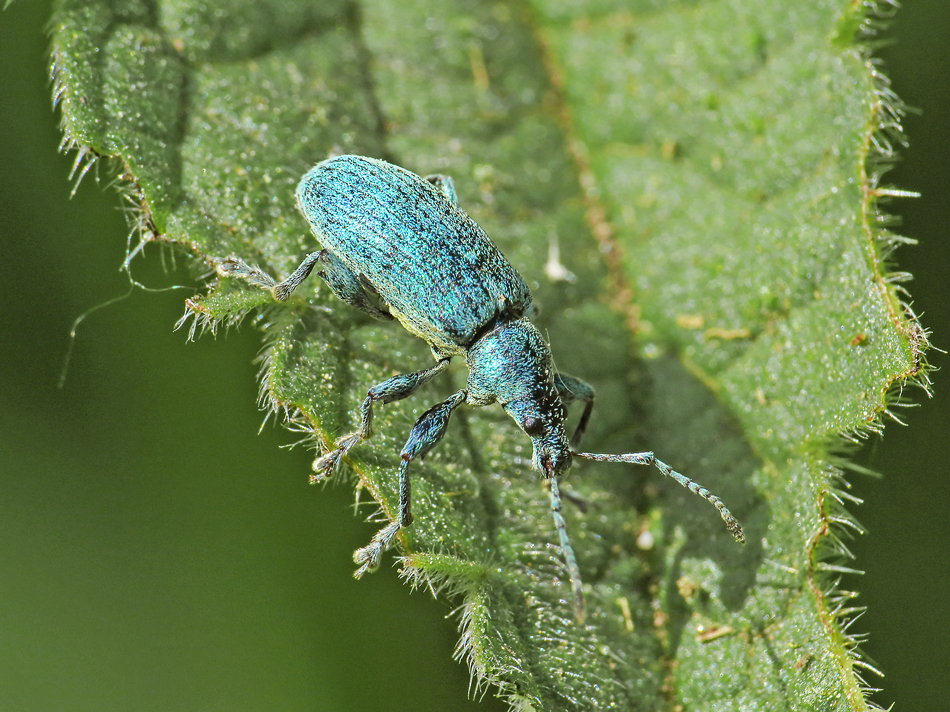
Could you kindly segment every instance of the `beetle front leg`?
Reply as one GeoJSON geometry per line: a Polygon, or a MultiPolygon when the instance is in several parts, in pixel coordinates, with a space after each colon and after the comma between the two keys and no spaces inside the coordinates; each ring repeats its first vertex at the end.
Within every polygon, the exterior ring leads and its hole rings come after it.
{"type": "Polygon", "coordinates": [[[554,476],[545,482],[550,492],[552,513],[558,535],[563,558],[571,582],[572,590],[573,605],[576,617],[579,623],[583,625],[586,615],[586,606],[583,594],[580,571],[574,551],[568,536],[565,520],[562,513],[561,496],[558,477],[554,476]]]}
{"type": "Polygon", "coordinates": [[[375,386],[369,390],[360,410],[361,416],[360,425],[357,431],[337,440],[335,449],[317,459],[313,465],[314,474],[309,478],[312,485],[329,477],[352,447],[362,440],[372,436],[373,404],[377,403],[381,405],[404,399],[410,396],[420,387],[448,366],[450,359],[444,358],[431,368],[410,373],[397,375],[375,386]]]}
{"type": "Polygon", "coordinates": [[[408,474],[409,463],[417,457],[421,459],[441,440],[447,428],[452,411],[466,401],[466,390],[460,390],[445,401],[432,407],[422,415],[414,426],[402,451],[399,475],[399,516],[375,535],[369,545],[356,551],[353,560],[360,565],[354,575],[358,579],[367,572],[377,568],[382,554],[391,544],[393,539],[401,528],[410,525],[413,520],[411,509],[411,485],[408,474]]]}

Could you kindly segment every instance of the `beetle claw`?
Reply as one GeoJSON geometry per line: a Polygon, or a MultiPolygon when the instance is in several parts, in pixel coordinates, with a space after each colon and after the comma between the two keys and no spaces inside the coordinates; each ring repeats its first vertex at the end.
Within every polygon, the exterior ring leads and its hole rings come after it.
{"type": "Polygon", "coordinates": [[[365,574],[369,572],[375,571],[378,567],[382,552],[378,550],[378,546],[371,545],[357,550],[354,554],[354,563],[361,564],[354,574],[354,578],[359,579],[365,574]]]}
{"type": "Polygon", "coordinates": [[[310,484],[314,484],[322,482],[331,476],[337,468],[344,453],[343,449],[336,449],[316,459],[313,465],[313,473],[310,477],[310,484]]]}
{"type": "Polygon", "coordinates": [[[354,577],[358,579],[368,572],[374,571],[378,566],[383,553],[389,546],[402,525],[398,520],[389,524],[378,532],[367,546],[357,550],[353,555],[354,562],[361,565],[354,573],[354,577]]]}

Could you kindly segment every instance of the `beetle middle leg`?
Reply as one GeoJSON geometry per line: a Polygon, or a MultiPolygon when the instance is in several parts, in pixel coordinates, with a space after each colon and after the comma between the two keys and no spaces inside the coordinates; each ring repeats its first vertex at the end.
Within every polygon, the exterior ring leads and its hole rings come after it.
{"type": "Polygon", "coordinates": [[[446,368],[450,362],[450,358],[444,358],[431,368],[395,376],[371,388],[360,409],[361,419],[359,429],[355,432],[341,438],[336,443],[335,449],[317,459],[313,465],[314,474],[310,478],[311,483],[317,483],[329,476],[352,447],[362,440],[372,436],[373,404],[377,403],[381,405],[404,399],[410,396],[420,387],[446,368]]]}
{"type": "Polygon", "coordinates": [[[427,410],[416,422],[401,453],[401,461],[399,473],[399,513],[395,520],[379,531],[367,546],[356,551],[353,560],[360,565],[354,575],[357,579],[368,571],[377,568],[382,554],[391,544],[393,539],[400,529],[412,523],[413,519],[411,511],[411,486],[408,474],[408,465],[416,458],[423,459],[430,450],[441,440],[447,428],[452,411],[466,401],[467,394],[466,390],[460,390],[444,401],[427,410]]]}
{"type": "Polygon", "coordinates": [[[454,181],[450,176],[442,174],[431,174],[423,178],[435,187],[448,199],[457,206],[459,203],[457,193],[454,186],[454,181]]]}

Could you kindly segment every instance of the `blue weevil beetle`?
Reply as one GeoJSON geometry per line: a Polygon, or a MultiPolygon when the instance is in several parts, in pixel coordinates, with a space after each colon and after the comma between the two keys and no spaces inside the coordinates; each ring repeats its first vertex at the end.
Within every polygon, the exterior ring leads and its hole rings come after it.
{"type": "Polygon", "coordinates": [[[464,403],[480,407],[497,401],[533,441],[533,465],[550,486],[551,506],[571,584],[576,617],[583,623],[585,608],[579,571],[561,512],[559,480],[570,467],[573,457],[656,466],[660,471],[715,505],[736,540],[745,541],[741,526],[717,496],[655,458],[652,452],[611,455],[574,451],[592,413],[594,389],[579,379],[555,372],[549,347],[527,316],[532,299],[528,285],[481,228],[459,206],[451,177],[436,175],[423,178],[382,160],[345,154],[319,163],[304,176],[297,189],[298,205],[324,249],[308,255],[288,279],[279,283],[236,258],[228,258],[218,270],[270,290],[282,302],[319,265],[318,273],[341,300],[380,320],[397,319],[405,328],[428,343],[437,362],[432,368],[392,377],[370,389],[362,405],[359,430],[337,440],[335,449],[314,462],[314,482],[328,477],[352,447],[372,434],[373,405],[403,400],[447,367],[452,356],[464,356],[470,372],[466,387],[425,412],[416,422],[402,451],[399,475],[400,517],[380,530],[367,546],[355,552],[356,578],[376,567],[398,531],[412,522],[408,464],[429,452],[445,434],[452,411],[464,403]],[[566,406],[577,399],[586,405],[570,443],[565,433],[566,406]]]}

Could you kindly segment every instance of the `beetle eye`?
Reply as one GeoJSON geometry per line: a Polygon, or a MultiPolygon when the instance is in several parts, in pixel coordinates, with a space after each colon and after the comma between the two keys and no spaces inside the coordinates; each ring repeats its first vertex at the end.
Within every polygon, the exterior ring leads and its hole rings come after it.
{"type": "Polygon", "coordinates": [[[539,418],[528,416],[525,420],[521,428],[530,436],[537,436],[541,434],[543,430],[543,421],[539,418]]]}

